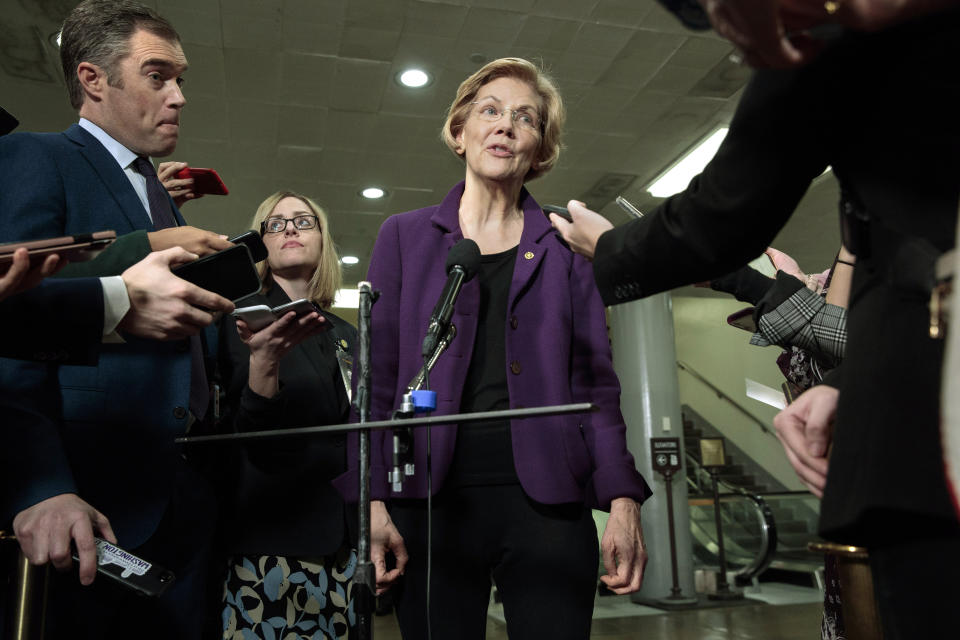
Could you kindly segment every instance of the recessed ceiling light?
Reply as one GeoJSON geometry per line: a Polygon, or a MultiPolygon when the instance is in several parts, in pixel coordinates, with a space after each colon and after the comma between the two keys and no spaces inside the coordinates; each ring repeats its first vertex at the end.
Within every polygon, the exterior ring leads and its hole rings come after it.
{"type": "Polygon", "coordinates": [[[341,258],[341,263],[345,265],[354,265],[359,262],[359,258],[355,256],[346,255],[341,258]]]}
{"type": "Polygon", "coordinates": [[[398,76],[398,80],[402,85],[413,88],[418,88],[427,85],[430,81],[430,77],[426,72],[420,69],[412,68],[402,71],[398,76]]]}
{"type": "Polygon", "coordinates": [[[367,187],[362,190],[361,193],[362,196],[369,199],[378,199],[383,197],[386,193],[383,189],[376,187],[367,187]]]}

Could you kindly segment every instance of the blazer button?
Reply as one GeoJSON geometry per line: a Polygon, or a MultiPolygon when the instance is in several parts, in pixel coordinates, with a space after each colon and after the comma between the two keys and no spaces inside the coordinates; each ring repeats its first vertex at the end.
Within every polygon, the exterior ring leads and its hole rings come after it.
{"type": "Polygon", "coordinates": [[[187,414],[187,410],[182,406],[178,406],[173,409],[173,414],[176,419],[181,419],[185,418],[187,414]]]}
{"type": "Polygon", "coordinates": [[[510,325],[513,330],[517,329],[518,325],[518,319],[516,315],[512,315],[510,319],[510,325]]]}
{"type": "Polygon", "coordinates": [[[519,360],[513,360],[510,365],[510,369],[513,374],[519,374],[522,370],[519,360]]]}

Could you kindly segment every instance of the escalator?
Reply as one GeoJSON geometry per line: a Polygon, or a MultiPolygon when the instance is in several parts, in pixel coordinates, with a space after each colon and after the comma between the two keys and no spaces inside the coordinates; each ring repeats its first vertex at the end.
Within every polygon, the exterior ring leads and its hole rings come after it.
{"type": "MultiPolygon", "coordinates": [[[[778,575],[793,574],[795,582],[822,587],[823,556],[806,550],[808,543],[818,541],[816,534],[819,500],[808,492],[790,491],[766,492],[750,492],[720,480],[720,516],[727,567],[739,585],[749,584],[774,569],[778,575]]],[[[719,547],[717,540],[715,509],[710,476],[689,453],[687,460],[691,536],[693,544],[694,564],[703,567],[717,567],[719,547]]]]}

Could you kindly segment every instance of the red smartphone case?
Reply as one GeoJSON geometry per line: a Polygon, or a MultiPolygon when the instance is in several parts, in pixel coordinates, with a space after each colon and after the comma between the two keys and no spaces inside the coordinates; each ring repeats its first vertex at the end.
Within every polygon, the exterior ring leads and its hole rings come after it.
{"type": "Polygon", "coordinates": [[[194,178],[193,191],[198,194],[228,195],[229,191],[218,174],[214,169],[206,168],[199,168],[187,167],[175,173],[174,176],[179,179],[194,178]]]}

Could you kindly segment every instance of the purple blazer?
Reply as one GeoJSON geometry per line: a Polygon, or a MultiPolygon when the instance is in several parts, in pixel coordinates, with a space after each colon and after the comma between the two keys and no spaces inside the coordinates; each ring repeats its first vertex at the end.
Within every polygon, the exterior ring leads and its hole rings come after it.
{"type": "MultiPolygon", "coordinates": [[[[513,420],[511,426],[513,451],[519,479],[528,496],[542,503],[581,502],[608,510],[611,499],[628,496],[642,503],[651,493],[626,447],[625,426],[619,407],[620,386],[612,365],[603,305],[595,285],[590,263],[563,246],[537,203],[524,188],[521,194],[524,222],[504,322],[508,385],[511,409],[591,401],[601,408],[594,413],[513,420]]],[[[420,349],[431,312],[446,281],[445,262],[449,249],[463,237],[457,216],[464,185],[461,181],[439,205],[392,216],[380,227],[367,278],[381,295],[373,307],[371,339],[372,369],[371,420],[389,419],[407,386],[422,365],[420,349]]],[[[457,329],[456,337],[430,374],[431,388],[437,392],[437,415],[458,413],[476,333],[480,294],[477,280],[463,285],[452,319],[457,329]]],[[[371,495],[378,500],[392,497],[421,498],[426,496],[425,432],[415,428],[415,476],[405,479],[403,493],[391,494],[386,476],[392,459],[392,440],[387,431],[372,434],[371,495]]],[[[432,429],[432,466],[434,494],[441,488],[453,458],[458,427],[454,425],[432,429]]],[[[349,455],[351,468],[336,482],[347,497],[355,499],[357,491],[356,456],[349,455]]]]}

